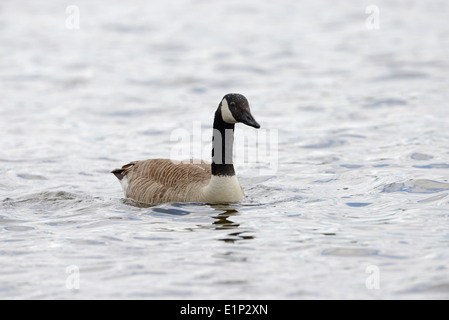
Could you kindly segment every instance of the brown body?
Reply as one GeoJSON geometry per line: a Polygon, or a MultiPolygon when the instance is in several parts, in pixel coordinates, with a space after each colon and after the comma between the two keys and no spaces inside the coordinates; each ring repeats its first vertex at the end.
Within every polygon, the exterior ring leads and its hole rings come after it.
{"type": "Polygon", "coordinates": [[[135,161],[123,166],[121,169],[117,169],[112,172],[117,175],[125,176],[120,180],[128,186],[124,187],[126,197],[131,198],[137,201],[150,203],[177,202],[206,202],[202,188],[208,185],[211,178],[211,168],[210,164],[200,160],[174,161],[167,159],[152,159],[143,161],[135,161]]]}

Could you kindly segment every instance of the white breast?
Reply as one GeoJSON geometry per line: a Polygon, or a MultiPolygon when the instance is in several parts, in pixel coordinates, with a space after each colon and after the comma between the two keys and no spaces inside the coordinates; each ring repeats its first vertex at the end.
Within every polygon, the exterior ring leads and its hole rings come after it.
{"type": "Polygon", "coordinates": [[[215,176],[213,174],[209,183],[204,189],[205,201],[209,203],[232,203],[242,201],[244,197],[244,193],[235,175],[231,176],[215,176]]]}

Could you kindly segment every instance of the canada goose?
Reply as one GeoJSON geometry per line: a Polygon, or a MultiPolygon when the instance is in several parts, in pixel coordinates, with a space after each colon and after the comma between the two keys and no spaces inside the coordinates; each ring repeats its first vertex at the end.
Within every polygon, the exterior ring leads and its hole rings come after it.
{"type": "Polygon", "coordinates": [[[212,164],[198,160],[176,161],[168,159],[154,159],[130,162],[119,169],[115,169],[111,172],[120,180],[125,196],[140,202],[152,203],[177,202],[233,203],[243,201],[244,193],[235,175],[233,163],[233,147],[235,123],[240,122],[255,128],[261,128],[251,113],[247,99],[242,94],[227,94],[222,99],[215,113],[213,126],[212,149],[212,164]]]}

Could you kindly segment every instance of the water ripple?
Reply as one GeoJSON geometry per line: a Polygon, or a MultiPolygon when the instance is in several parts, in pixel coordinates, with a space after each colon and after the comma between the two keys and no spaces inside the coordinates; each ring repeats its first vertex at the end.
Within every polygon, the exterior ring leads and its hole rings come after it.
{"type": "Polygon", "coordinates": [[[420,193],[435,193],[449,190],[449,183],[444,183],[436,181],[424,179],[418,179],[416,180],[412,180],[405,182],[388,184],[384,186],[383,191],[388,193],[395,192],[420,193]]]}

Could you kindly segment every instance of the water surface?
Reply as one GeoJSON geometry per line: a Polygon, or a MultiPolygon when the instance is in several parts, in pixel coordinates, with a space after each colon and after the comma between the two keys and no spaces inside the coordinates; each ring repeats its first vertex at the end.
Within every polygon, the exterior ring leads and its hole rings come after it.
{"type": "MultiPolygon", "coordinates": [[[[189,299],[326,299],[330,298],[397,299],[449,298],[449,159],[448,106],[449,43],[448,4],[444,1],[379,1],[380,29],[367,29],[365,8],[372,3],[312,1],[299,4],[294,1],[228,1],[224,3],[201,1],[177,1],[172,5],[138,0],[128,2],[78,1],[79,29],[67,29],[67,3],[22,1],[0,3],[0,297],[10,299],[81,299],[102,298],[189,299]],[[169,157],[176,141],[170,138],[176,128],[194,133],[199,122],[202,131],[212,128],[212,116],[222,96],[229,92],[240,92],[249,99],[253,114],[263,129],[277,133],[277,162],[236,163],[236,172],[248,196],[242,204],[226,205],[172,203],[150,206],[124,199],[119,183],[109,171],[132,160],[169,157]]],[[[236,135],[252,134],[252,129],[237,125],[236,135]]],[[[207,148],[207,133],[201,143],[207,148]]],[[[257,149],[250,145],[249,154],[257,149]]]]}

